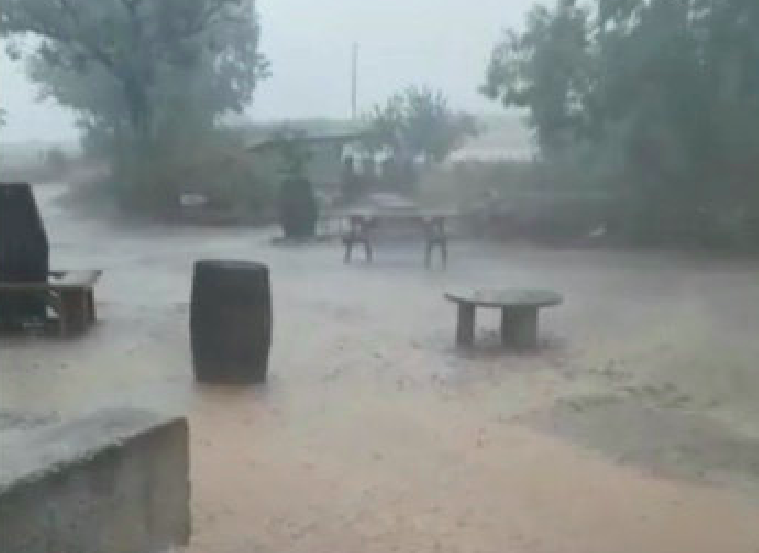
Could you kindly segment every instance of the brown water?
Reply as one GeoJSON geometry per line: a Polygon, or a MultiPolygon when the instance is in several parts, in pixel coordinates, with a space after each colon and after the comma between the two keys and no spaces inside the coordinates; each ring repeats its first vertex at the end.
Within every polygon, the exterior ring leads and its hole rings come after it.
{"type": "Polygon", "coordinates": [[[92,333],[74,342],[27,338],[4,339],[0,346],[0,406],[66,417],[102,406],[133,405],[189,414],[191,420],[194,533],[193,551],[219,553],[257,551],[668,552],[759,552],[759,459],[754,459],[759,432],[759,265],[750,261],[709,259],[676,254],[545,250],[464,242],[454,244],[450,270],[425,272],[419,246],[378,250],[375,266],[343,266],[338,244],[275,249],[264,231],[131,226],[75,217],[52,202],[60,187],[38,189],[51,241],[55,268],[105,268],[97,293],[102,321],[92,333]],[[271,265],[275,300],[275,337],[269,386],[258,391],[198,387],[192,384],[187,333],[191,262],[205,257],[254,259],[271,265]],[[538,355],[509,355],[497,346],[497,313],[481,313],[478,352],[464,356],[453,349],[454,308],[441,299],[445,288],[473,285],[548,288],[563,292],[567,302],[542,316],[544,348],[538,355]],[[621,406],[631,411],[629,427],[618,422],[621,406]],[[707,454],[711,443],[728,454],[716,460],[707,454]]]}

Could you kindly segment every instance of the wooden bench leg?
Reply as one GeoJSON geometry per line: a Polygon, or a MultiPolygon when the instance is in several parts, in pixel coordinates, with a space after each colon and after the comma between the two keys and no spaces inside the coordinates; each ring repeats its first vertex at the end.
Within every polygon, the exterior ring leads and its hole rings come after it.
{"type": "Polygon", "coordinates": [[[349,238],[345,239],[345,251],[344,262],[346,263],[350,263],[351,261],[353,245],[353,240],[349,238]]]}
{"type": "Polygon", "coordinates": [[[504,345],[514,347],[520,349],[533,349],[537,347],[538,341],[538,309],[530,307],[514,307],[502,309],[501,337],[504,345]]]}
{"type": "Polygon", "coordinates": [[[456,343],[458,347],[463,347],[468,348],[473,347],[475,334],[475,318],[476,308],[474,305],[463,303],[458,303],[458,309],[456,343]]]}
{"type": "Polygon", "coordinates": [[[426,240],[425,255],[425,266],[428,270],[432,267],[432,264],[435,246],[437,245],[440,250],[442,267],[447,268],[448,253],[447,248],[447,240],[440,238],[430,239],[426,240]]]}
{"type": "Polygon", "coordinates": [[[84,290],[72,289],[72,290],[60,290],[60,303],[61,307],[59,315],[61,336],[67,336],[84,331],[87,327],[87,322],[90,316],[88,305],[88,295],[84,290]]]}
{"type": "Polygon", "coordinates": [[[345,241],[345,247],[346,247],[344,259],[345,263],[350,263],[352,259],[352,254],[354,243],[359,242],[363,243],[364,247],[365,254],[367,262],[373,262],[373,250],[370,242],[368,239],[360,238],[347,238],[345,241]]]}

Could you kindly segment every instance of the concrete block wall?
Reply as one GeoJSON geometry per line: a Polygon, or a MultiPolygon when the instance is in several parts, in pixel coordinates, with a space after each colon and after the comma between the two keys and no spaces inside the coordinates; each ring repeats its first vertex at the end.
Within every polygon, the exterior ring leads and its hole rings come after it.
{"type": "Polygon", "coordinates": [[[183,418],[172,418],[134,409],[104,410],[78,420],[33,430],[4,441],[0,433],[0,553],[155,553],[188,543],[190,534],[189,442],[187,421],[183,418]]]}

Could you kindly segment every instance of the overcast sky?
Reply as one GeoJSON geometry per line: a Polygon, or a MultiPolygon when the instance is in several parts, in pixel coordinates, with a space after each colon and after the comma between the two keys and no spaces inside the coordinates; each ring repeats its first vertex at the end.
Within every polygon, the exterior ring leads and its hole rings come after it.
{"type": "MultiPolygon", "coordinates": [[[[359,111],[366,111],[398,89],[413,83],[424,84],[443,89],[454,107],[477,113],[497,112],[499,107],[478,96],[476,88],[481,83],[490,50],[505,27],[521,27],[524,13],[535,0],[257,0],[263,32],[262,50],[272,63],[273,76],[262,83],[247,114],[254,119],[279,119],[309,117],[344,117],[350,112],[350,68],[351,46],[354,41],[359,44],[359,111]]],[[[2,139],[7,141],[71,139],[75,137],[70,115],[50,103],[35,103],[35,90],[24,80],[24,68],[3,58],[0,62],[0,105],[8,111],[8,125],[2,131],[2,139]]]]}

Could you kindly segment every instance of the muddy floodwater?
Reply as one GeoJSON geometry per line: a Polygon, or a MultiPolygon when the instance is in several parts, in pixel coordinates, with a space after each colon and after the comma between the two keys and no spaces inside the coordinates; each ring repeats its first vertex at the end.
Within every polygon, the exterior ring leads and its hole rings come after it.
{"type": "Polygon", "coordinates": [[[338,242],[296,247],[272,246],[273,231],[133,225],[75,215],[55,202],[64,188],[44,185],[36,190],[51,241],[52,266],[57,269],[101,268],[105,273],[96,293],[101,321],[91,333],[73,342],[41,337],[3,338],[0,347],[0,408],[5,412],[20,410],[42,420],[62,419],[105,406],[140,406],[190,416],[192,449],[193,553],[289,552],[294,553],[414,552],[523,553],[759,553],[759,263],[747,260],[677,253],[550,249],[469,241],[453,242],[449,270],[424,271],[421,245],[378,248],[374,265],[344,265],[338,242]],[[276,311],[269,384],[257,390],[194,386],[188,343],[188,303],[192,262],[202,257],[256,260],[270,265],[276,311]],[[447,287],[477,286],[549,288],[564,294],[565,305],[542,312],[542,344],[539,353],[521,355],[502,351],[498,343],[498,314],[478,311],[478,349],[466,355],[454,350],[455,308],[441,298],[447,287]]]}

